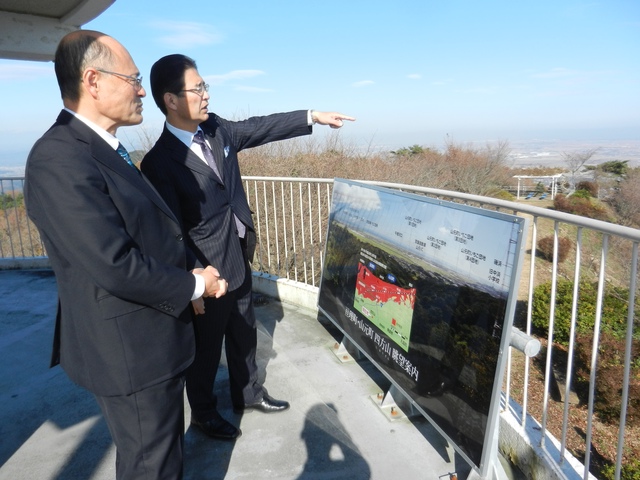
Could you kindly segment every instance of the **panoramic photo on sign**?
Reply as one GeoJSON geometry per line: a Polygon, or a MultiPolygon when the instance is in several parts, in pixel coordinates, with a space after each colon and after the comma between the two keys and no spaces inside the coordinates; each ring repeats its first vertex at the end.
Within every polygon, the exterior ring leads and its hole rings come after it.
{"type": "Polygon", "coordinates": [[[474,464],[479,465],[488,428],[492,394],[498,398],[500,387],[498,378],[501,349],[508,345],[515,302],[511,297],[520,269],[523,232],[525,220],[519,217],[345,180],[335,179],[318,306],[362,352],[380,368],[396,385],[474,464]]]}

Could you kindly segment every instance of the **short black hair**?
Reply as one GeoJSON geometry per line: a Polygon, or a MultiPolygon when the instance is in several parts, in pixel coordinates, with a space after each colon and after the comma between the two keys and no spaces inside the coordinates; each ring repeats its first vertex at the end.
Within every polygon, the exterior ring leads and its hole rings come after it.
{"type": "Polygon", "coordinates": [[[177,94],[184,89],[184,72],[190,68],[197,69],[196,62],[191,58],[181,54],[172,54],[163,57],[154,63],[150,72],[150,82],[152,95],[156,104],[165,116],[167,112],[163,97],[166,92],[177,94]]]}

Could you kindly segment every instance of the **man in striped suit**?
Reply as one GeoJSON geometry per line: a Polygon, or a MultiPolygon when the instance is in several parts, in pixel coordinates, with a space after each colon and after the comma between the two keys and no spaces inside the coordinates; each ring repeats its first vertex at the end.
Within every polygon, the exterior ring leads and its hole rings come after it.
{"type": "Polygon", "coordinates": [[[143,160],[141,168],[181,222],[192,257],[192,267],[212,264],[228,282],[228,294],[218,299],[205,299],[205,314],[197,316],[194,324],[196,336],[196,359],[187,372],[186,389],[192,412],[191,423],[213,438],[232,440],[241,434],[240,430],[221,417],[217,409],[217,399],[213,389],[224,341],[229,371],[231,400],[236,413],[254,409],[266,413],[284,411],[290,406],[288,402],[271,398],[259,380],[256,359],[257,335],[255,318],[251,298],[251,272],[249,262],[253,255],[256,240],[253,221],[241,179],[237,155],[239,151],[274,141],[310,134],[314,123],[340,128],[344,120],[355,120],[339,113],[318,112],[303,110],[252,118],[242,121],[229,121],[209,112],[208,88],[198,71],[195,61],[183,55],[176,54],[162,57],[151,68],[151,88],[155,102],[166,117],[166,123],[160,138],[143,160]]]}

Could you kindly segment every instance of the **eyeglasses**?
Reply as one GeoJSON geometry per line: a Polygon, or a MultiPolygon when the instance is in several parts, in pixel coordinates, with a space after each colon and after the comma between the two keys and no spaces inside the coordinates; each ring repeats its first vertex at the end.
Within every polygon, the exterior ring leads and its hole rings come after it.
{"type": "Polygon", "coordinates": [[[209,91],[209,84],[201,84],[192,89],[181,90],[181,92],[191,92],[196,94],[202,97],[204,93],[209,91]]]}
{"type": "Polygon", "coordinates": [[[141,89],[141,85],[143,77],[139,75],[133,76],[123,74],[119,73],[96,68],[97,71],[119,77],[131,84],[137,90],[141,89]]]}

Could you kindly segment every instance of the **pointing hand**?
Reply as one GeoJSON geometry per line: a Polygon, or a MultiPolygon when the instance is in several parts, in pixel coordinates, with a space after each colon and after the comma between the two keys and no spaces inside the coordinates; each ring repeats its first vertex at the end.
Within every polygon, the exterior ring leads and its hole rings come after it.
{"type": "Polygon", "coordinates": [[[313,110],[312,113],[312,118],[313,122],[322,125],[328,125],[332,128],[336,129],[342,127],[344,119],[345,120],[353,121],[357,120],[353,117],[347,116],[340,113],[334,112],[320,112],[313,110]]]}

